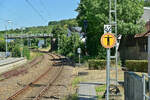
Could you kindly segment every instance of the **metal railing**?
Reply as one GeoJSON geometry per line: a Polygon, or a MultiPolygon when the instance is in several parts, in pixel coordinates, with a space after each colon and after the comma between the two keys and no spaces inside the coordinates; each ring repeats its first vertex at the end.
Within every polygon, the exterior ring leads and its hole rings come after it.
{"type": "Polygon", "coordinates": [[[146,79],[147,77],[149,81],[150,77],[150,76],[149,76],[146,74],[142,74],[143,87],[143,100],[147,100],[145,99],[150,100],[150,95],[149,97],[146,93],[146,79]]]}

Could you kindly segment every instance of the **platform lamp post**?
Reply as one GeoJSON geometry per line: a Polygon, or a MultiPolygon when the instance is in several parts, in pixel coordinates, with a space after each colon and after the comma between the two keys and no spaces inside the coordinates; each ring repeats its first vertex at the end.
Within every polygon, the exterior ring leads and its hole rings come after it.
{"type": "Polygon", "coordinates": [[[22,27],[21,30],[21,57],[23,57],[23,49],[24,45],[23,36],[23,30],[26,28],[22,27]]]}
{"type": "Polygon", "coordinates": [[[8,42],[7,44],[8,39],[6,38],[8,38],[7,33],[7,22],[8,24],[13,22],[10,20],[6,20],[5,29],[5,38],[6,44],[5,48],[6,46],[5,57],[7,57],[8,47],[8,42]]]}
{"type": "Polygon", "coordinates": [[[60,35],[58,33],[58,53],[60,49],[60,35]]]}

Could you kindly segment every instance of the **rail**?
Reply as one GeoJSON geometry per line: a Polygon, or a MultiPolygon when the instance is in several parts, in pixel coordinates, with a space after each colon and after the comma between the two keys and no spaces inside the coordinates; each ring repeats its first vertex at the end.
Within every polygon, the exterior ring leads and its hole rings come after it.
{"type": "Polygon", "coordinates": [[[34,61],[28,62],[30,63],[34,62],[35,61],[36,61],[32,66],[31,64],[31,68],[32,67],[40,63],[41,63],[44,58],[44,55],[42,55],[39,61],[37,61],[36,60],[38,59],[34,59],[34,61]]]}
{"type": "MultiPolygon", "coordinates": [[[[39,100],[42,95],[48,90],[50,86],[54,83],[61,73],[63,69],[63,67],[62,65],[59,71],[56,75],[54,79],[49,82],[45,88],[41,90],[41,92],[32,100],[39,100]]],[[[55,54],[56,55],[59,57],[61,57],[59,55],[55,54]]]]}
{"type": "MultiPolygon", "coordinates": [[[[17,96],[21,95],[23,93],[29,88],[30,88],[32,84],[34,84],[47,74],[51,69],[52,68],[51,66],[48,70],[41,75],[35,80],[27,85],[23,88],[15,93],[15,94],[11,96],[6,100],[12,100],[16,98],[17,98],[17,96]]],[[[38,95],[33,99],[35,100],[39,100],[42,95],[47,91],[52,84],[52,83],[56,82],[55,81],[59,76],[63,68],[62,66],[54,79],[50,81],[49,82],[45,88],[40,91],[38,95]]],[[[53,54],[52,56],[51,54],[52,58],[54,58],[53,54]]],[[[59,57],[61,56],[55,55],[59,57]]],[[[50,54],[49,53],[49,55],[50,55],[50,54]]],[[[54,61],[54,63],[55,63],[55,62],[54,61]]]]}

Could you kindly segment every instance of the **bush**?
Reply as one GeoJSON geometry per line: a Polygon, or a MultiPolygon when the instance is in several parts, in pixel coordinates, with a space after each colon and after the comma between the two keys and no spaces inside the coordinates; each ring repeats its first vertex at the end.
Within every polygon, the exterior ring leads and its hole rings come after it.
{"type": "Polygon", "coordinates": [[[6,44],[4,39],[2,38],[0,38],[0,51],[5,51],[6,47],[5,49],[5,44],[6,44]]]}
{"type": "Polygon", "coordinates": [[[147,72],[148,70],[148,61],[146,60],[127,60],[126,63],[126,67],[128,71],[142,72],[147,72]]]}
{"type": "Polygon", "coordinates": [[[17,45],[13,48],[12,49],[12,57],[20,57],[21,55],[20,49],[19,45],[17,45]]]}
{"type": "MultiPolygon", "coordinates": [[[[89,68],[90,69],[105,69],[106,65],[106,60],[97,60],[91,59],[93,60],[88,60],[89,68]]],[[[112,62],[111,60],[111,64],[115,64],[115,63],[114,59],[112,62]]]]}
{"type": "Polygon", "coordinates": [[[28,47],[26,45],[23,49],[23,56],[27,57],[27,59],[30,59],[30,51],[28,47]]]}

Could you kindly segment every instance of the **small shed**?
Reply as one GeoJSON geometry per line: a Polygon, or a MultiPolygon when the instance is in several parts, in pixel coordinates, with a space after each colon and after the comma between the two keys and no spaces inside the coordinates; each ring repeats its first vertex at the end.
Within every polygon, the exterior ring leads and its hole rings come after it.
{"type": "Polygon", "coordinates": [[[142,60],[147,59],[148,53],[148,35],[150,35],[150,21],[148,21],[145,26],[146,28],[146,32],[139,34],[137,34],[133,37],[135,38],[137,43],[137,47],[139,48],[139,51],[138,51],[141,56],[138,58],[144,59],[142,60]]]}
{"type": "Polygon", "coordinates": [[[148,39],[147,37],[150,33],[150,7],[144,7],[144,14],[143,14],[141,19],[142,19],[146,22],[145,29],[146,27],[146,31],[144,33],[133,35],[128,35],[123,37],[120,42],[120,49],[119,47],[120,58],[122,61],[127,60],[142,60],[147,59],[148,47],[148,39]]]}
{"type": "Polygon", "coordinates": [[[146,32],[140,34],[132,35],[127,35],[126,37],[122,38],[119,51],[120,53],[120,57],[123,61],[124,59],[131,60],[143,60],[147,59],[148,53],[148,37],[146,36],[150,35],[150,21],[148,21],[145,26],[146,28],[146,32]]]}

